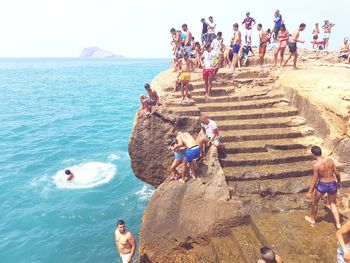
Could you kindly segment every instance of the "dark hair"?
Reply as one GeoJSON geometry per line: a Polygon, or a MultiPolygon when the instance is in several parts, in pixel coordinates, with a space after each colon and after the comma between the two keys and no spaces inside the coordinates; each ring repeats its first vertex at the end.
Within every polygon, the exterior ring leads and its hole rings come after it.
{"type": "Polygon", "coordinates": [[[222,36],[222,32],[220,30],[217,34],[217,36],[222,36]]]}
{"type": "Polygon", "coordinates": [[[196,47],[197,46],[201,44],[197,41],[198,42],[195,42],[196,47]]]}
{"type": "Polygon", "coordinates": [[[150,88],[150,84],[146,83],[144,86],[145,90],[146,89],[150,88]]]}
{"type": "Polygon", "coordinates": [[[176,144],[176,140],[174,139],[170,139],[167,141],[167,145],[170,146],[172,146],[176,144]]]}
{"type": "Polygon", "coordinates": [[[261,255],[265,262],[268,263],[276,263],[276,259],[274,251],[268,247],[262,247],[260,250],[261,255]]]}
{"type": "Polygon", "coordinates": [[[182,24],[182,27],[187,27],[187,24],[183,23],[185,24],[182,24]]]}
{"type": "Polygon", "coordinates": [[[262,28],[262,24],[260,22],[257,26],[262,28]]]}
{"type": "Polygon", "coordinates": [[[171,28],[170,31],[171,32],[176,32],[175,28],[171,28]]]}
{"type": "Polygon", "coordinates": [[[208,19],[213,19],[213,17],[211,16],[209,16],[208,19]]]}
{"type": "Polygon", "coordinates": [[[284,23],[282,23],[280,27],[282,28],[283,27],[286,31],[286,27],[284,23]]]}
{"type": "Polygon", "coordinates": [[[305,23],[301,23],[299,27],[300,28],[305,28],[306,26],[306,24],[305,23]]]}
{"type": "Polygon", "coordinates": [[[312,154],[316,156],[321,156],[322,155],[322,151],[320,147],[316,146],[313,146],[311,149],[312,154]]]}
{"type": "Polygon", "coordinates": [[[125,225],[125,224],[124,220],[118,220],[117,223],[118,227],[120,225],[125,225]]]}
{"type": "Polygon", "coordinates": [[[206,20],[203,18],[201,18],[201,22],[204,22],[206,20]]]}
{"type": "Polygon", "coordinates": [[[71,172],[68,168],[67,170],[66,168],[65,173],[67,175],[71,174],[71,172]]]}
{"type": "Polygon", "coordinates": [[[271,31],[271,29],[269,27],[266,32],[270,33],[271,31]]]}
{"type": "Polygon", "coordinates": [[[234,26],[232,27],[237,27],[238,28],[239,27],[238,23],[236,23],[232,25],[234,26]]]}
{"type": "Polygon", "coordinates": [[[210,46],[212,45],[209,44],[205,45],[205,47],[206,49],[212,47],[210,46]]]}
{"type": "Polygon", "coordinates": [[[193,35],[191,39],[194,40],[195,38],[193,35]]]}

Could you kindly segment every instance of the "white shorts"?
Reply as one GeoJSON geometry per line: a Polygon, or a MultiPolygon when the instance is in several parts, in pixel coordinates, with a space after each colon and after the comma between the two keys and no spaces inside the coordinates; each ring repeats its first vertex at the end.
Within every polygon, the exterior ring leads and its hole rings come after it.
{"type": "MultiPolygon", "coordinates": [[[[124,254],[120,253],[121,262],[124,263],[128,263],[128,260],[131,254],[132,253],[124,254]]],[[[133,262],[132,260],[131,262],[133,262]]]]}
{"type": "Polygon", "coordinates": [[[252,29],[245,29],[245,34],[247,37],[251,37],[252,33],[252,29]]]}

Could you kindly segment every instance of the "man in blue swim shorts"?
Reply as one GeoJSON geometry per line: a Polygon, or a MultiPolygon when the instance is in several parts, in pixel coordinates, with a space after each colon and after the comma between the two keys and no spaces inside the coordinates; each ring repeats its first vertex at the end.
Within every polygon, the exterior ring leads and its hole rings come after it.
{"type": "Polygon", "coordinates": [[[177,132],[176,140],[177,142],[174,146],[175,150],[176,149],[180,147],[186,147],[186,149],[184,153],[184,157],[182,163],[183,166],[181,176],[183,177],[178,181],[185,184],[185,177],[187,164],[189,164],[191,172],[192,179],[196,179],[194,166],[192,161],[200,156],[200,148],[196,141],[189,133],[185,132],[177,132]]]}
{"type": "Polygon", "coordinates": [[[336,205],[336,198],[337,190],[340,186],[341,179],[340,178],[340,174],[333,161],[333,160],[323,157],[321,148],[317,146],[313,146],[311,149],[312,154],[313,154],[317,161],[313,168],[313,177],[312,177],[309,190],[305,197],[312,200],[311,216],[305,216],[305,219],[312,224],[315,224],[319,201],[323,195],[327,193],[328,197],[328,203],[330,203],[331,210],[335,220],[337,229],[340,229],[341,225],[340,222],[340,218],[338,209],[336,205]]]}

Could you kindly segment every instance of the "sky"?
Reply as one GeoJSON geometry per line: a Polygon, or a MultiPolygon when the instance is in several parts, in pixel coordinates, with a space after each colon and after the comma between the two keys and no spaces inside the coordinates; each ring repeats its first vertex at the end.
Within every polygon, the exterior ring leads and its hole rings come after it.
{"type": "MultiPolygon", "coordinates": [[[[212,1],[200,0],[97,0],[1,0],[0,19],[0,57],[77,57],[83,48],[94,46],[132,58],[167,58],[171,57],[170,37],[169,28],[181,29],[182,23],[187,23],[190,30],[198,41],[200,37],[201,29],[200,19],[212,16],[217,24],[217,30],[222,32],[226,44],[232,36],[232,24],[236,22],[241,24],[246,12],[250,11],[253,17],[266,28],[273,28],[274,9],[279,9],[289,31],[294,31],[302,21],[307,24],[306,30],[300,36],[300,40],[306,40],[306,44],[299,46],[310,48],[311,32],[316,22],[322,24],[325,18],[336,24],[332,31],[329,48],[337,51],[343,38],[350,35],[349,23],[350,9],[350,0],[321,0],[317,1],[307,0],[280,1],[272,0],[243,0],[239,1],[233,0],[212,1]]],[[[253,46],[258,44],[257,31],[253,28],[253,46]]]]}

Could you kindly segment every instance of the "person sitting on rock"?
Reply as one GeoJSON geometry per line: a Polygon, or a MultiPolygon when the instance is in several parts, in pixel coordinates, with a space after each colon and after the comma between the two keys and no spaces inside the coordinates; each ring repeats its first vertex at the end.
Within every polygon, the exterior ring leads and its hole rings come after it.
{"type": "Polygon", "coordinates": [[[343,263],[350,262],[350,220],[349,220],[336,232],[336,236],[338,240],[339,246],[337,250],[337,257],[338,263],[343,263]]]}
{"type": "Polygon", "coordinates": [[[187,164],[189,164],[191,172],[192,179],[196,179],[195,171],[193,162],[192,161],[200,156],[200,148],[196,141],[189,133],[185,132],[180,132],[179,130],[176,135],[176,139],[177,143],[173,146],[175,150],[176,149],[180,147],[185,147],[186,149],[184,153],[184,157],[182,163],[182,178],[178,181],[185,184],[185,178],[187,164]]]}
{"type": "Polygon", "coordinates": [[[262,247],[260,250],[261,255],[262,259],[258,260],[257,263],[281,263],[283,262],[280,256],[276,255],[273,250],[267,247],[262,247]]]}
{"type": "Polygon", "coordinates": [[[350,55],[349,57],[350,51],[350,47],[348,41],[349,40],[346,36],[340,47],[340,58],[347,59],[349,63],[350,61],[350,55]]]}
{"type": "Polygon", "coordinates": [[[200,157],[203,157],[204,155],[205,150],[206,146],[210,148],[210,145],[215,145],[213,146],[218,147],[220,143],[220,136],[218,131],[216,122],[212,120],[207,116],[206,115],[202,115],[200,120],[202,129],[204,134],[205,134],[205,138],[201,138],[199,141],[199,144],[201,152],[200,157]]]}
{"type": "Polygon", "coordinates": [[[322,152],[321,148],[317,146],[313,146],[311,149],[312,154],[314,155],[317,161],[313,166],[313,175],[310,183],[310,187],[308,192],[306,195],[307,200],[312,198],[311,216],[305,216],[305,219],[309,222],[314,225],[316,221],[316,217],[318,209],[318,204],[323,195],[327,193],[328,197],[328,203],[330,203],[331,210],[333,214],[336,224],[336,228],[339,229],[341,228],[339,212],[336,203],[337,190],[340,186],[341,179],[340,178],[340,174],[332,159],[322,157],[322,152]]]}
{"type": "Polygon", "coordinates": [[[140,95],[140,99],[142,107],[141,106],[141,110],[147,110],[150,114],[152,111],[152,107],[158,106],[160,105],[159,100],[159,98],[156,91],[152,89],[151,90],[150,84],[146,83],[145,86],[144,86],[148,94],[148,96],[142,95],[140,95]]]}
{"type": "Polygon", "coordinates": [[[172,164],[171,169],[173,171],[173,175],[170,178],[170,180],[177,180],[180,178],[180,174],[177,169],[178,166],[183,163],[182,162],[184,157],[184,150],[187,148],[180,148],[182,147],[175,148],[176,140],[172,139],[169,139],[167,145],[168,143],[168,149],[174,153],[174,156],[175,158],[172,164]]]}

